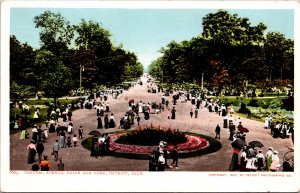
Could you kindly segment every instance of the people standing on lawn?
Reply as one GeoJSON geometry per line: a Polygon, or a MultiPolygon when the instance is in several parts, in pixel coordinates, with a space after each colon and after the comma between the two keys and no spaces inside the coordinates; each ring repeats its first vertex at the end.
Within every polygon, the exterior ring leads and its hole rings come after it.
{"type": "Polygon", "coordinates": [[[39,115],[40,113],[38,107],[35,111],[34,115],[33,116],[35,124],[36,123],[40,122],[39,121],[39,115]]]}
{"type": "Polygon", "coordinates": [[[271,118],[269,114],[265,119],[264,128],[266,129],[270,128],[271,122],[271,118]]]}

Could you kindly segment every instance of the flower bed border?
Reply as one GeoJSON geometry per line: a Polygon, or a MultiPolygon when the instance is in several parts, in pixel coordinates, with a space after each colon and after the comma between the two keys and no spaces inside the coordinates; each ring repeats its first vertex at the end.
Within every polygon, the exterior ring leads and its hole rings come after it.
{"type": "MultiPolygon", "coordinates": [[[[221,149],[222,148],[222,144],[217,140],[211,137],[204,135],[195,133],[187,132],[182,132],[188,136],[197,137],[207,142],[208,143],[199,148],[193,148],[189,151],[186,149],[180,149],[180,144],[176,145],[178,146],[179,156],[181,158],[198,156],[207,154],[215,152],[221,149]]],[[[111,137],[111,148],[112,146],[111,156],[117,157],[121,157],[131,159],[149,159],[149,153],[127,152],[121,152],[116,149],[114,149],[114,140],[116,140],[117,139],[113,137],[116,135],[120,135],[124,134],[129,131],[125,131],[123,132],[116,132],[114,136],[113,134],[111,137]]],[[[152,152],[154,147],[155,146],[145,146],[142,148],[150,148],[152,152]]],[[[137,145],[130,145],[120,144],[118,145],[129,146],[134,146],[138,148],[136,149],[139,149],[137,145]]],[[[84,144],[87,139],[85,139],[82,143],[83,146],[88,149],[84,144]]],[[[174,147],[171,146],[167,146],[167,149],[170,150],[174,147]]],[[[186,142],[182,144],[184,144],[186,144],[190,142],[188,141],[186,142]]]]}

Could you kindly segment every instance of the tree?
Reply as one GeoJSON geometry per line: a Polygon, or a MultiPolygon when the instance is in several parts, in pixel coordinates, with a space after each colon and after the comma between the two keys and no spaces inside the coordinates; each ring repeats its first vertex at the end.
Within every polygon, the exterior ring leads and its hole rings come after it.
{"type": "Polygon", "coordinates": [[[94,51],[98,58],[105,57],[111,53],[112,49],[112,44],[110,39],[111,35],[109,31],[102,27],[99,23],[92,21],[88,21],[88,22],[83,19],[82,19],[80,24],[76,26],[75,27],[76,32],[78,33],[78,37],[75,39],[75,43],[79,48],[79,50],[92,50],[94,51]]]}
{"type": "Polygon", "coordinates": [[[30,47],[27,43],[21,44],[23,43],[19,42],[15,36],[10,36],[10,83],[14,82],[17,84],[22,85],[33,86],[35,85],[35,81],[33,73],[33,65],[35,57],[35,52],[31,46],[30,47]]]}
{"type": "Polygon", "coordinates": [[[134,80],[141,76],[143,73],[143,66],[142,64],[138,62],[137,57],[134,53],[130,52],[126,52],[125,55],[126,55],[124,59],[125,59],[124,62],[125,62],[123,79],[124,81],[129,80],[134,80]]]}
{"type": "Polygon", "coordinates": [[[286,39],[284,35],[280,33],[274,32],[269,32],[266,37],[266,41],[264,45],[264,50],[266,57],[268,67],[269,75],[269,80],[276,79],[294,79],[294,43],[291,39],[286,39]]]}
{"type": "Polygon", "coordinates": [[[37,54],[35,65],[36,66],[38,70],[37,75],[37,80],[38,79],[41,86],[42,91],[44,91],[45,95],[48,97],[54,98],[55,105],[58,98],[68,94],[68,93],[72,87],[73,89],[74,82],[71,70],[63,64],[63,62],[56,57],[52,52],[43,50],[40,50],[37,54]]]}
{"type": "MultiPolygon", "coordinates": [[[[265,69],[264,58],[259,56],[256,52],[260,53],[260,46],[262,46],[264,42],[264,37],[263,35],[266,28],[265,24],[260,23],[256,26],[251,26],[248,18],[241,18],[236,14],[231,15],[227,11],[221,10],[214,14],[210,13],[203,18],[203,37],[207,39],[210,43],[210,48],[214,53],[213,59],[223,66],[221,69],[228,70],[230,76],[232,81],[236,82],[244,87],[247,86],[248,82],[256,80],[257,76],[253,76],[253,71],[255,70],[257,74],[264,74],[265,69]]],[[[243,89],[247,91],[247,88],[243,89]]]]}
{"type": "Polygon", "coordinates": [[[68,46],[70,45],[71,41],[74,36],[74,26],[70,25],[70,22],[65,19],[60,13],[55,14],[50,11],[46,11],[42,14],[34,17],[34,21],[36,29],[37,28],[41,28],[40,35],[41,45],[41,49],[48,50],[55,54],[56,56],[61,57],[62,61],[67,54],[65,51],[68,51],[68,46]]]}

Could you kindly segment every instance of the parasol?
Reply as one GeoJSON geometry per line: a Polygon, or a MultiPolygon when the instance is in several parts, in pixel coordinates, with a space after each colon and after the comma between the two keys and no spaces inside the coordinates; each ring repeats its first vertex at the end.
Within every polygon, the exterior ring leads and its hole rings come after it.
{"type": "Polygon", "coordinates": [[[237,129],[240,130],[238,131],[245,133],[249,132],[249,130],[247,128],[243,127],[237,129]]]}
{"type": "Polygon", "coordinates": [[[59,126],[55,129],[57,130],[62,131],[67,131],[67,127],[65,126],[59,126]]]}
{"type": "Polygon", "coordinates": [[[255,147],[260,147],[260,148],[265,146],[259,141],[251,141],[249,144],[250,146],[255,147]]]}
{"type": "Polygon", "coordinates": [[[231,143],[232,147],[239,149],[241,149],[245,146],[247,146],[246,142],[244,140],[240,139],[237,139],[231,143]]]}

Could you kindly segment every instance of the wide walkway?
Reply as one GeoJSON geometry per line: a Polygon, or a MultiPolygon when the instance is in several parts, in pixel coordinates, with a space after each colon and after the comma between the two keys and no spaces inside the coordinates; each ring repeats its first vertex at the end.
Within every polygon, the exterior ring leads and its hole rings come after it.
{"type": "MultiPolygon", "coordinates": [[[[148,160],[139,160],[111,157],[98,158],[90,157],[90,152],[80,145],[76,147],[64,148],[60,150],[59,155],[62,158],[65,165],[65,170],[80,171],[148,171],[148,160]]],[[[157,114],[151,114],[149,120],[145,120],[141,116],[141,124],[148,124],[161,125],[165,127],[177,128],[183,131],[195,132],[214,137],[215,133],[214,131],[217,124],[222,125],[223,120],[222,117],[214,113],[209,113],[207,109],[200,109],[199,114],[197,119],[190,117],[189,113],[191,108],[195,109],[188,100],[188,103],[180,103],[179,101],[175,107],[177,111],[176,116],[176,120],[167,119],[167,111],[157,114]]],[[[188,158],[183,158],[179,160],[179,168],[175,171],[228,171],[232,154],[231,141],[228,140],[229,134],[228,129],[221,128],[221,138],[222,148],[217,152],[206,155],[188,158]]],[[[116,100],[109,96],[108,101],[111,111],[114,115],[117,126],[119,126],[119,121],[128,109],[128,101],[132,99],[136,101],[142,101],[146,103],[151,102],[161,102],[162,93],[148,93],[146,87],[146,78],[142,76],[143,86],[137,85],[127,91],[124,91],[116,100]]],[[[271,146],[279,151],[279,155],[281,163],[283,155],[287,150],[286,146],[293,147],[292,139],[273,139],[269,130],[263,128],[263,123],[243,118],[241,118],[243,126],[251,131],[247,134],[246,141],[248,142],[255,140],[262,141],[265,147],[263,149],[265,154],[268,147],[271,146]]],[[[31,170],[31,165],[27,163],[27,155],[28,153],[26,148],[30,141],[28,140],[24,141],[19,139],[20,133],[10,135],[10,158],[11,170],[31,170]]],[[[97,124],[96,109],[89,110],[83,109],[73,112],[72,122],[74,126],[77,135],[80,124],[84,129],[84,138],[90,137],[86,134],[93,130],[96,130],[97,124]]],[[[45,149],[44,154],[48,155],[53,166],[53,170],[57,170],[56,164],[52,155],[51,157],[51,149],[54,142],[57,138],[56,133],[51,133],[48,140],[45,144],[45,149]]],[[[117,128],[113,129],[103,129],[97,130],[103,133],[109,133],[119,130],[117,128]]],[[[60,118],[59,124],[67,126],[68,122],[64,122],[60,118]]],[[[168,96],[169,101],[172,101],[171,96],[168,96]]],[[[172,102],[170,106],[172,109],[172,102]]]]}

